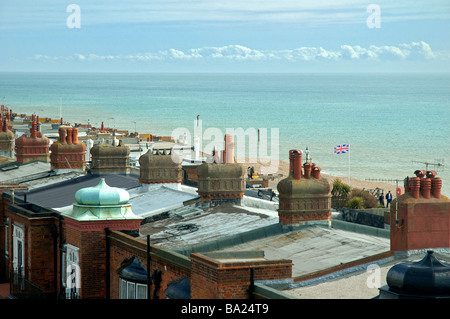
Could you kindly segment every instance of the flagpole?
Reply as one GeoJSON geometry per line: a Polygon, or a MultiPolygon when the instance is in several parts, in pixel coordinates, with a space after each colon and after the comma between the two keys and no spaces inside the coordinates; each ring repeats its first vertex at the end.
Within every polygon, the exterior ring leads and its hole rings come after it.
{"type": "Polygon", "coordinates": [[[349,145],[348,160],[348,184],[350,187],[350,152],[351,154],[350,149],[350,145],[349,145]]]}

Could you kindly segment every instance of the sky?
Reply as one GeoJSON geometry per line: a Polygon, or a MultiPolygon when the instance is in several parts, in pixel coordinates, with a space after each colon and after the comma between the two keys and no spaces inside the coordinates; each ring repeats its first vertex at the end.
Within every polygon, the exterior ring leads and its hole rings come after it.
{"type": "Polygon", "coordinates": [[[263,72],[450,72],[450,0],[389,1],[385,0],[270,0],[150,0],[42,0],[0,0],[0,71],[9,72],[263,72]]]}

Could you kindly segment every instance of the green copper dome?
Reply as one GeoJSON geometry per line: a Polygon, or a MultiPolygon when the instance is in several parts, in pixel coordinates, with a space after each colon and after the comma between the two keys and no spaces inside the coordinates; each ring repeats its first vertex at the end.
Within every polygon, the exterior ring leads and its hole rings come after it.
{"type": "Polygon", "coordinates": [[[107,185],[104,178],[101,178],[97,186],[85,188],[78,190],[75,195],[76,202],[80,205],[99,206],[122,205],[128,203],[129,199],[129,193],[125,190],[119,188],[111,187],[107,185]]]}
{"type": "Polygon", "coordinates": [[[72,210],[62,214],[63,215],[79,221],[89,221],[124,220],[141,219],[132,212],[129,194],[126,190],[109,186],[105,183],[105,179],[101,178],[97,186],[80,189],[75,194],[76,203],[73,204],[72,210]]]}

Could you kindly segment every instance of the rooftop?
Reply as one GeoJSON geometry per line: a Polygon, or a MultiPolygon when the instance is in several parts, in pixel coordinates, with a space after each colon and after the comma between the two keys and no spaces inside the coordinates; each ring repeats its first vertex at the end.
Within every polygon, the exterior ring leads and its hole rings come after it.
{"type": "Polygon", "coordinates": [[[0,166],[0,180],[4,183],[20,183],[32,181],[36,179],[40,179],[52,175],[50,165],[50,163],[42,162],[33,162],[22,165],[18,165],[16,161],[0,166]]]}
{"type": "Polygon", "coordinates": [[[145,218],[155,216],[165,212],[184,208],[186,202],[192,201],[200,197],[198,195],[182,185],[178,190],[169,186],[161,185],[147,190],[143,185],[129,190],[130,198],[130,202],[132,205],[133,212],[138,216],[145,218]]]}
{"type": "MultiPolygon", "coordinates": [[[[311,282],[311,284],[283,291],[285,293],[291,295],[295,298],[304,299],[368,299],[377,298],[379,294],[378,288],[387,285],[386,277],[390,268],[399,263],[406,261],[411,261],[416,262],[420,260],[426,255],[425,251],[407,256],[392,258],[382,264],[372,263],[368,265],[364,265],[358,269],[354,269],[350,272],[332,276],[311,282]]],[[[437,258],[442,261],[450,262],[450,254],[445,252],[435,252],[437,258]]]]}
{"type": "Polygon", "coordinates": [[[223,251],[263,250],[267,259],[291,259],[293,262],[293,278],[309,274],[383,253],[390,250],[390,242],[389,238],[378,237],[339,229],[333,227],[329,228],[317,225],[307,227],[293,231],[255,240],[223,249],[223,251]]]}
{"type": "Polygon", "coordinates": [[[191,249],[198,247],[203,246],[202,251],[209,250],[207,247],[213,247],[220,241],[226,241],[235,236],[254,231],[269,226],[278,224],[278,218],[276,212],[264,209],[239,206],[230,203],[226,203],[218,206],[209,208],[204,210],[194,206],[177,211],[177,210],[172,211],[167,218],[161,219],[142,225],[140,229],[141,239],[143,239],[150,234],[152,244],[157,245],[163,248],[176,250],[191,249]]]}

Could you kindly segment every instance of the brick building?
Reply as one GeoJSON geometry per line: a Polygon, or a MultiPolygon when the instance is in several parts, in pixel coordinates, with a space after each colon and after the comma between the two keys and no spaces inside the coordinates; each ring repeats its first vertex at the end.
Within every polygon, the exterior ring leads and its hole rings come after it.
{"type": "MultiPolygon", "coordinates": [[[[0,201],[0,253],[0,280],[10,282],[12,296],[19,298],[33,297],[99,299],[157,298],[162,299],[175,296],[167,291],[183,282],[184,295],[194,299],[244,299],[253,297],[268,298],[268,294],[261,292],[262,287],[289,284],[327,274],[386,256],[395,251],[441,247],[448,248],[449,225],[442,222],[449,213],[449,200],[438,191],[439,180],[433,173],[428,174],[432,185],[429,197],[425,181],[421,196],[415,189],[399,198],[397,214],[390,213],[399,220],[399,225],[416,225],[401,229],[403,240],[395,230],[391,233],[392,251],[368,253],[364,245],[365,238],[360,242],[365,258],[340,255],[338,264],[306,273],[294,273],[295,263],[304,267],[315,262],[311,250],[323,259],[333,255],[333,250],[328,246],[327,235],[335,242],[348,235],[330,228],[329,183],[320,176],[320,170],[308,162],[301,166],[301,153],[291,152],[292,166],[290,176],[280,182],[280,205],[276,219],[260,216],[250,207],[241,206],[246,199],[242,192],[243,170],[237,169],[235,163],[211,163],[200,169],[199,180],[210,181],[230,169],[237,174],[226,174],[229,186],[198,188],[200,209],[188,214],[178,211],[162,210],[146,224],[133,207],[131,194],[145,198],[140,180],[153,175],[134,177],[120,169],[103,176],[99,173],[48,186],[22,194],[3,192],[0,201]],[[309,234],[323,234],[327,236],[311,238],[317,248],[323,242],[329,253],[325,257],[321,250],[306,248],[308,252],[295,261],[289,258],[270,257],[269,243],[276,243],[276,250],[288,251],[285,244],[306,246],[309,234]],[[173,236],[175,231],[191,231],[203,227],[209,234],[199,231],[190,233],[198,244],[187,243],[190,247],[173,246],[169,236],[160,236],[159,241],[154,239],[154,233],[146,232],[145,227],[164,229],[163,221],[168,223],[166,234],[173,236]],[[232,245],[250,242],[256,238],[258,247],[268,247],[267,251],[256,249],[238,249],[232,245]],[[427,218],[437,221],[417,231],[418,224],[407,222],[427,218]],[[228,249],[223,249],[225,243],[214,237],[227,228],[228,249]],[[216,201],[214,205],[205,207],[202,198],[216,201]],[[243,231],[238,225],[246,223],[254,228],[243,231]],[[428,236],[426,240],[416,240],[417,235],[428,236]],[[47,196],[38,204],[38,196],[47,196]],[[211,231],[207,227],[216,222],[211,231]]],[[[165,171],[158,183],[180,182],[179,165],[172,165],[173,172],[165,171]],[[169,180],[166,176],[177,176],[169,180]]],[[[337,243],[340,250],[350,241],[348,237],[337,243]]],[[[145,165],[160,163],[149,158],[145,165]]],[[[178,236],[179,242],[186,242],[188,237],[178,236]]],[[[189,204],[196,208],[195,200],[189,198],[189,204]]]]}
{"type": "MultiPolygon", "coordinates": [[[[81,189],[77,194],[73,210],[63,214],[31,204],[16,202],[12,204],[6,193],[2,198],[2,219],[5,223],[2,229],[7,242],[1,242],[2,247],[7,247],[7,257],[2,263],[2,279],[9,277],[13,285],[18,274],[29,282],[39,287],[42,294],[49,298],[128,298],[132,297],[147,298],[147,292],[154,298],[166,298],[164,292],[170,283],[184,277],[190,279],[191,291],[191,298],[247,298],[251,277],[251,268],[255,269],[255,280],[290,279],[292,264],[290,260],[268,261],[260,255],[256,257],[241,253],[236,256],[228,252],[228,258],[233,257],[230,261],[219,256],[196,253],[189,257],[151,245],[132,236],[133,231],[139,230],[141,220],[133,214],[125,191],[117,188],[112,188],[102,182],[95,187],[81,189]],[[118,272],[126,260],[134,256],[146,270],[149,264],[151,272],[150,281],[144,283],[122,276],[118,272]]],[[[20,297],[33,292],[26,288],[22,295],[15,285],[12,293],[20,297]]]]}

